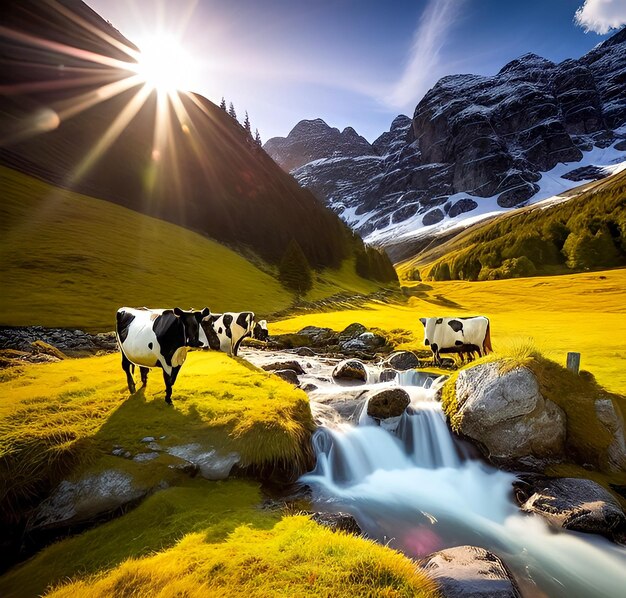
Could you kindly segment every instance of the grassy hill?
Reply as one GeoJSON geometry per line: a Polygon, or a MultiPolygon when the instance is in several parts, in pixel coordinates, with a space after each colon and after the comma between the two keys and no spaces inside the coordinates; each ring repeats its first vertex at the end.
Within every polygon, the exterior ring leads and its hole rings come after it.
{"type": "Polygon", "coordinates": [[[529,206],[475,225],[433,248],[423,252],[416,257],[399,265],[401,276],[412,279],[412,272],[417,268],[428,280],[489,280],[546,274],[558,274],[601,269],[626,265],[626,170],[606,179],[586,185],[570,193],[567,201],[529,206]]]}
{"type": "Polygon", "coordinates": [[[593,373],[600,384],[613,391],[626,394],[626,354],[623,347],[626,334],[626,268],[607,271],[567,275],[478,282],[457,281],[418,283],[409,290],[413,294],[406,304],[371,303],[360,309],[299,316],[272,324],[272,331],[276,333],[294,332],[307,325],[328,326],[338,331],[353,322],[360,322],[369,327],[378,327],[387,331],[397,330],[396,337],[402,348],[422,347],[423,330],[419,317],[484,314],[491,319],[494,349],[526,342],[530,337],[545,355],[564,365],[568,350],[582,353],[582,368],[593,373]]]}
{"type": "MultiPolygon", "coordinates": [[[[115,310],[122,305],[202,307],[207,305],[214,311],[251,309],[265,315],[288,307],[295,298],[273,277],[273,270],[257,258],[255,265],[236,252],[204,236],[181,227],[108,202],[61,189],[7,168],[0,167],[0,187],[4,191],[0,209],[0,270],[4,284],[0,299],[0,325],[43,325],[53,327],[76,327],[92,330],[109,330],[113,328],[115,310]]],[[[377,285],[361,278],[355,273],[354,260],[345,260],[338,270],[328,269],[319,273],[308,298],[318,299],[341,292],[369,293],[377,289],[377,285]]]]}

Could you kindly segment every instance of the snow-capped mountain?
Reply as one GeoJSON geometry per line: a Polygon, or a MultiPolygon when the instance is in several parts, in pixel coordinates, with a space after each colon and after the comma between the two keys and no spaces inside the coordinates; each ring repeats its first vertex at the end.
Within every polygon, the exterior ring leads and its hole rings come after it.
{"type": "Polygon", "coordinates": [[[442,78],[417,105],[412,119],[398,115],[390,129],[370,144],[350,127],[341,132],[318,120],[299,122],[286,138],[271,138],[263,147],[278,163],[372,243],[390,246],[402,240],[435,233],[458,223],[538,201],[585,182],[617,171],[626,157],[626,31],[622,30],[581,58],[566,60],[558,64],[529,53],[505,65],[496,76],[455,75],[442,78]]]}

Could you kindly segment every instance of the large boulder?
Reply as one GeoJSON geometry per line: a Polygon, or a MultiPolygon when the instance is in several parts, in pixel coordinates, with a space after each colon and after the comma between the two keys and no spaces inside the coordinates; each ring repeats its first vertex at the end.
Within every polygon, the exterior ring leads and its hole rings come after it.
{"type": "Polygon", "coordinates": [[[300,382],[297,373],[292,369],[280,369],[273,371],[273,374],[279,377],[285,381],[295,386],[299,386],[300,382]]]}
{"type": "Polygon", "coordinates": [[[367,413],[370,417],[381,420],[398,417],[403,414],[410,403],[410,397],[406,391],[399,387],[387,389],[377,393],[369,398],[367,405],[367,413]]]}
{"type": "Polygon", "coordinates": [[[524,511],[540,514],[554,524],[562,528],[584,532],[600,534],[622,543],[626,542],[626,517],[619,503],[610,493],[597,483],[589,479],[569,478],[538,478],[524,479],[516,483],[516,496],[524,511]]]}
{"type": "Polygon", "coordinates": [[[269,371],[286,370],[284,369],[292,370],[298,375],[304,374],[305,372],[301,365],[298,361],[292,360],[285,361],[280,361],[262,365],[262,369],[269,371]]]}
{"type": "Polygon", "coordinates": [[[356,352],[372,352],[384,346],[387,342],[384,336],[367,331],[356,337],[340,343],[339,347],[342,352],[350,354],[356,352]]]}
{"type": "Polygon", "coordinates": [[[626,471],[626,438],[624,432],[624,422],[622,416],[615,408],[613,401],[609,397],[597,399],[594,404],[596,417],[601,424],[612,436],[612,440],[607,450],[608,465],[611,470],[618,472],[626,471]]]}
{"type": "Polygon", "coordinates": [[[368,391],[361,388],[345,388],[340,392],[326,393],[313,391],[310,398],[312,398],[311,407],[314,418],[319,425],[324,425],[328,422],[341,422],[356,423],[361,413],[362,407],[368,396],[368,391]]]}
{"type": "Polygon", "coordinates": [[[413,352],[409,351],[399,351],[393,353],[387,357],[383,363],[384,366],[396,370],[403,371],[419,367],[419,360],[413,352]]]}
{"type": "Polygon", "coordinates": [[[308,326],[298,331],[297,335],[307,338],[312,346],[322,346],[335,343],[336,335],[332,329],[312,326],[308,326]]]}
{"type": "Polygon", "coordinates": [[[461,434],[477,442],[484,454],[494,462],[507,465],[527,467],[563,459],[566,433],[566,418],[561,408],[541,395],[537,379],[529,369],[521,367],[508,371],[501,371],[499,362],[492,362],[461,370],[456,381],[455,389],[458,409],[453,418],[453,425],[461,434]]]}
{"type": "Polygon", "coordinates": [[[363,382],[367,381],[368,376],[366,367],[364,363],[357,359],[349,359],[341,362],[336,365],[332,373],[332,377],[337,380],[355,380],[363,382]]]}
{"type": "Polygon", "coordinates": [[[441,595],[445,598],[522,598],[517,585],[503,561],[492,553],[482,548],[471,546],[458,546],[433,553],[421,561],[421,568],[427,571],[434,579],[438,586],[441,595]]]}

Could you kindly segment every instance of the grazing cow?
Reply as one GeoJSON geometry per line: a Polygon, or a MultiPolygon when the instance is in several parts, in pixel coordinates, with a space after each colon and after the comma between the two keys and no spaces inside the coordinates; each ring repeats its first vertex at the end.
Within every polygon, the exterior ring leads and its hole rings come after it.
{"type": "Polygon", "coordinates": [[[168,309],[129,308],[124,306],[117,311],[116,335],[122,355],[122,368],[126,372],[129,391],[133,394],[136,389],[133,377],[135,365],[139,366],[143,385],[147,384],[149,368],[160,367],[163,371],[166,388],[165,402],[170,404],[173,385],[186,358],[187,347],[202,347],[208,343],[200,325],[202,319],[210,316],[210,308],[205,308],[201,311],[184,311],[180,308],[168,309]]]}
{"type": "Polygon", "coordinates": [[[267,320],[261,320],[255,323],[253,334],[253,338],[260,341],[267,341],[269,336],[267,325],[267,320]]]}
{"type": "Polygon", "coordinates": [[[481,356],[492,351],[489,319],[483,316],[476,316],[472,317],[446,318],[419,318],[424,327],[424,344],[430,347],[433,353],[435,364],[441,364],[441,353],[459,353],[463,357],[467,355],[470,359],[474,357],[474,352],[481,356]]]}
{"type": "Polygon", "coordinates": [[[255,314],[251,312],[226,312],[222,314],[212,314],[203,320],[201,324],[209,345],[211,349],[220,350],[227,353],[231,356],[237,356],[240,345],[244,338],[251,336],[260,340],[267,340],[268,334],[266,320],[255,323],[255,314]]]}

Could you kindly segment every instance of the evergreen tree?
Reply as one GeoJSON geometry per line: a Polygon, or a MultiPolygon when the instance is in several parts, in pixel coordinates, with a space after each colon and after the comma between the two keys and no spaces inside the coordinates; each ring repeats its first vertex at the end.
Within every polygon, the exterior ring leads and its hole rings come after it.
{"type": "Polygon", "coordinates": [[[304,294],[312,288],[313,282],[312,272],[306,257],[296,240],[292,239],[287,247],[279,265],[279,279],[282,285],[286,288],[294,291],[300,295],[304,294]]]}
{"type": "Polygon", "coordinates": [[[254,139],[257,145],[262,146],[262,142],[258,129],[259,128],[255,129],[255,134],[254,139]]]}
{"type": "Polygon", "coordinates": [[[223,96],[220,104],[220,108],[226,112],[227,111],[227,107],[226,102],[224,97],[223,96]]]}
{"type": "Polygon", "coordinates": [[[229,106],[228,113],[234,120],[237,120],[237,116],[233,102],[230,102],[229,106]]]}
{"type": "Polygon", "coordinates": [[[247,110],[245,112],[245,119],[243,125],[244,128],[249,135],[252,136],[251,129],[251,127],[249,117],[247,110]]]}

